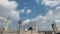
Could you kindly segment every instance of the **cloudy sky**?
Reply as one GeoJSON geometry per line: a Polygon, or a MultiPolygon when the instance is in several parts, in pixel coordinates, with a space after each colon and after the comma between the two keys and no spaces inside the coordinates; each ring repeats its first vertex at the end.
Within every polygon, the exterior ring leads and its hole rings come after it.
{"type": "MultiPolygon", "coordinates": [[[[58,31],[60,29],[59,25],[60,27],[60,1],[58,0],[0,0],[0,24],[1,22],[0,26],[1,28],[3,26],[3,28],[6,22],[8,17],[9,17],[9,23],[10,23],[8,28],[11,29],[15,28],[16,30],[18,27],[18,20],[22,20],[23,25],[25,25],[31,22],[33,23],[35,20],[36,22],[39,26],[40,31],[41,30],[45,29],[43,30],[52,30],[51,25],[52,21],[53,23],[53,17],[57,25],[58,31]],[[1,25],[2,25],[2,26],[1,26],[1,25]]],[[[31,24],[30,23],[30,25],[31,25],[31,24]]]]}

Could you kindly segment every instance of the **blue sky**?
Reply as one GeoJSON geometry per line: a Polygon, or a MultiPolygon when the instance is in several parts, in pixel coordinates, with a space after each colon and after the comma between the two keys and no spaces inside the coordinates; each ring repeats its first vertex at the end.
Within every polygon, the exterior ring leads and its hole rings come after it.
{"type": "Polygon", "coordinates": [[[39,15],[42,14],[44,15],[47,11],[45,11],[46,7],[45,6],[40,4],[38,5],[36,1],[37,0],[15,0],[18,2],[18,6],[17,9],[20,10],[26,8],[24,7],[28,7],[24,10],[26,11],[27,9],[31,9],[31,13],[29,14],[25,14],[25,13],[20,15],[22,20],[25,19],[30,19],[34,18],[39,15]]]}

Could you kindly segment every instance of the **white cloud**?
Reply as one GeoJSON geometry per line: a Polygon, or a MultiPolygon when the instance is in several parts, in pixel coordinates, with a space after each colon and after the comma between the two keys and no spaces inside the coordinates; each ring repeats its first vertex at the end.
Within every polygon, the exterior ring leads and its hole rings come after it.
{"type": "Polygon", "coordinates": [[[40,1],[42,0],[36,0],[37,4],[40,4],[40,1]]]}
{"type": "Polygon", "coordinates": [[[0,25],[4,25],[5,23],[3,22],[6,22],[6,19],[2,17],[0,17],[0,25]]]}
{"type": "Polygon", "coordinates": [[[37,17],[29,20],[29,22],[27,23],[27,22],[25,22],[26,24],[24,26],[26,26],[27,25],[28,26],[27,28],[30,27],[33,24],[33,26],[32,27],[34,27],[34,23],[36,23],[37,24],[37,27],[39,30],[47,30],[46,28],[50,28],[48,30],[52,30],[52,28],[51,28],[51,23],[49,22],[49,18],[46,17],[46,16],[38,15],[37,17]],[[28,25],[28,24],[30,24],[28,25]],[[29,25],[31,25],[29,26],[29,25]],[[42,28],[43,27],[43,28],[42,28]]]}
{"type": "Polygon", "coordinates": [[[12,19],[16,18],[19,19],[19,15],[17,11],[16,12],[17,3],[14,1],[2,0],[0,0],[0,16],[4,17],[5,18],[9,17],[8,16],[12,18],[12,19]]]}
{"type": "Polygon", "coordinates": [[[0,0],[0,6],[2,6],[9,9],[10,10],[15,9],[17,7],[17,3],[15,1],[11,1],[11,2],[7,0],[0,0]]]}
{"type": "Polygon", "coordinates": [[[52,0],[42,0],[42,3],[40,4],[44,4],[44,5],[52,7],[60,4],[60,1],[56,0],[50,1],[52,0]]]}
{"type": "Polygon", "coordinates": [[[31,9],[27,9],[27,10],[26,14],[30,14],[31,13],[31,9]]]}
{"type": "Polygon", "coordinates": [[[56,23],[60,23],[60,20],[55,20],[56,23]]]}
{"type": "MultiPolygon", "coordinates": [[[[15,18],[17,21],[20,19],[19,14],[18,10],[19,12],[19,10],[16,9],[18,5],[16,1],[12,1],[4,0],[0,0],[0,26],[5,26],[1,24],[5,24],[8,17],[9,17],[11,22],[10,22],[11,24],[13,20],[14,21],[15,18]]],[[[21,13],[22,12],[20,12],[20,13],[21,13]]]]}
{"type": "Polygon", "coordinates": [[[53,10],[49,9],[48,13],[49,12],[47,15],[51,16],[53,17],[51,18],[55,17],[55,19],[60,19],[60,0],[52,0],[54,1],[48,0],[43,0],[42,3],[43,4],[47,6],[54,7],[56,6],[57,7],[53,10]],[[48,14],[50,13],[50,15],[48,14]],[[59,5],[59,6],[58,7],[58,5],[59,5]]]}
{"type": "Polygon", "coordinates": [[[22,9],[17,12],[20,13],[20,14],[25,13],[25,9],[22,9]]]}
{"type": "Polygon", "coordinates": [[[30,22],[32,20],[28,19],[24,21],[23,20],[23,25],[24,25],[30,22]]]}
{"type": "Polygon", "coordinates": [[[27,9],[25,8],[25,9],[22,9],[18,11],[18,13],[23,14],[23,13],[30,14],[32,11],[31,9],[27,9]],[[26,10],[25,9],[26,9],[26,10]]]}

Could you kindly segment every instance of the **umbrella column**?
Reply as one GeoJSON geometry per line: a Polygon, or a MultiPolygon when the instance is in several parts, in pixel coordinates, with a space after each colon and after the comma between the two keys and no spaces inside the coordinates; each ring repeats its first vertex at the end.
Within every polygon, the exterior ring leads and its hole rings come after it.
{"type": "Polygon", "coordinates": [[[8,19],[5,25],[5,30],[3,31],[7,31],[9,25],[9,21],[8,19]]]}
{"type": "Polygon", "coordinates": [[[54,32],[54,34],[57,32],[57,27],[54,19],[54,22],[51,24],[54,32]]]}
{"type": "Polygon", "coordinates": [[[19,26],[19,29],[18,34],[22,33],[21,32],[21,25],[22,27],[21,21],[18,22],[19,26]]]}

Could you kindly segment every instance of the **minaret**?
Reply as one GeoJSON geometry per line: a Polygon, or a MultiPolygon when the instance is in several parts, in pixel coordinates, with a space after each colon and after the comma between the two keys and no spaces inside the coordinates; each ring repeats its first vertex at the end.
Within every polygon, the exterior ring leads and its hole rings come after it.
{"type": "Polygon", "coordinates": [[[9,23],[9,19],[8,17],[5,25],[5,26],[2,31],[1,34],[2,34],[7,31],[9,23]]]}
{"type": "Polygon", "coordinates": [[[38,26],[37,22],[35,22],[36,26],[36,33],[38,30],[38,26]]]}
{"type": "Polygon", "coordinates": [[[5,25],[5,29],[4,32],[8,30],[9,23],[9,19],[8,17],[5,25]]]}

